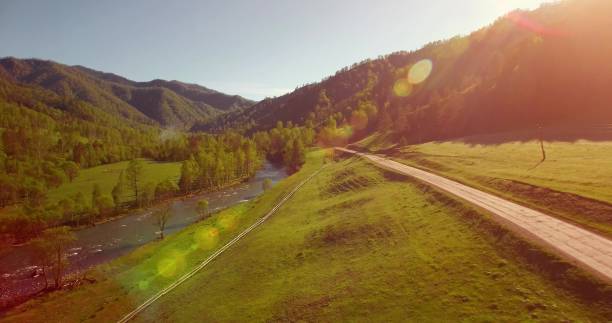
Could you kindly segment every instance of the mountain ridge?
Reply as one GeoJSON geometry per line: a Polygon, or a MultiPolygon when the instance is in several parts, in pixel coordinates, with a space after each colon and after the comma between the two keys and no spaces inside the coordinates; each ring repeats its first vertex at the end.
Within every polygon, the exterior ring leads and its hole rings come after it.
{"type": "Polygon", "coordinates": [[[34,59],[21,59],[13,57],[0,58],[0,77],[10,82],[28,86],[37,86],[52,91],[61,96],[77,98],[91,104],[104,111],[146,124],[156,124],[166,127],[188,128],[196,122],[201,122],[227,112],[251,107],[255,102],[236,95],[229,95],[195,84],[157,79],[146,82],[133,81],[117,74],[99,71],[79,65],[71,66],[48,60],[34,59]]]}
{"type": "Polygon", "coordinates": [[[219,131],[230,128],[253,132],[275,128],[277,121],[299,124],[311,123],[316,126],[327,124],[330,116],[338,126],[347,126],[352,134],[362,134],[377,131],[394,131],[397,140],[402,139],[408,143],[442,140],[478,134],[500,132],[566,123],[612,123],[612,111],[604,104],[612,99],[612,94],[607,90],[612,81],[612,45],[600,40],[612,38],[609,18],[612,14],[612,3],[599,0],[569,0],[544,5],[532,11],[516,10],[490,24],[465,36],[458,36],[442,41],[434,41],[417,50],[397,52],[375,59],[369,59],[340,70],[321,81],[304,86],[286,95],[261,101],[248,110],[229,113],[204,124],[196,125],[196,130],[219,131]],[[423,82],[411,84],[407,81],[412,66],[427,60],[432,66],[431,74],[423,82]]]}

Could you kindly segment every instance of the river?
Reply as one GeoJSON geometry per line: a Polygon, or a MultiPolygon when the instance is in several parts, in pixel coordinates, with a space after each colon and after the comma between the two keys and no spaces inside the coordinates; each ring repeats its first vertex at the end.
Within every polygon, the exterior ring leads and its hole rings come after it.
{"type": "MultiPolygon", "coordinates": [[[[70,261],[69,272],[83,270],[107,262],[123,255],[159,237],[158,228],[154,223],[153,208],[145,210],[136,210],[118,219],[75,231],[76,240],[67,252],[67,256],[70,261]]],[[[171,209],[172,215],[166,226],[165,234],[169,235],[197,221],[196,204],[200,199],[207,199],[212,212],[249,200],[261,194],[263,181],[267,178],[275,183],[287,177],[285,170],[266,161],[261,169],[248,181],[214,192],[205,193],[172,202],[171,209]]],[[[10,248],[0,255],[0,311],[4,304],[11,303],[16,299],[25,297],[42,289],[44,283],[29,245],[10,248]]]]}

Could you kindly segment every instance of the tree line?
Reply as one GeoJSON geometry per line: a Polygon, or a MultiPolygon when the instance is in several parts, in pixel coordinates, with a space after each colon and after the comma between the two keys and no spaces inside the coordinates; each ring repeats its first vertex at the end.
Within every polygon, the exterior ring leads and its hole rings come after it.
{"type": "Polygon", "coordinates": [[[0,207],[25,202],[36,207],[44,202],[47,191],[75,179],[80,169],[141,157],[158,147],[160,130],[154,127],[137,123],[108,114],[82,101],[59,96],[51,92],[38,89],[20,87],[0,79],[0,207]]]}
{"type": "Polygon", "coordinates": [[[259,150],[263,152],[270,161],[279,163],[285,166],[290,173],[297,171],[305,162],[305,156],[306,148],[315,144],[315,132],[311,125],[303,126],[294,126],[291,121],[284,125],[282,121],[278,121],[276,127],[266,132],[264,131],[254,133],[252,137],[256,144],[259,150]]]}
{"type": "MultiPolygon", "coordinates": [[[[0,230],[24,237],[35,236],[45,228],[60,225],[79,226],[85,224],[92,224],[101,219],[115,215],[131,208],[151,206],[155,202],[173,197],[180,194],[189,194],[199,190],[212,190],[253,176],[262,163],[262,157],[254,141],[236,133],[230,133],[218,135],[181,133],[171,140],[171,144],[163,143],[158,144],[173,153],[160,153],[153,157],[169,160],[185,158],[182,164],[180,178],[169,178],[160,182],[147,181],[143,176],[144,164],[142,160],[137,158],[132,159],[126,168],[120,173],[110,194],[102,191],[97,183],[93,184],[90,192],[78,192],[73,196],[65,196],[55,203],[46,200],[43,193],[35,203],[30,199],[22,199],[22,203],[12,212],[3,215],[0,219],[0,230]]],[[[151,152],[161,148],[152,146],[151,152]]]]}
{"type": "Polygon", "coordinates": [[[94,223],[101,219],[116,215],[130,208],[148,206],[157,201],[181,194],[189,194],[199,190],[212,190],[252,176],[261,164],[263,158],[285,165],[290,172],[296,171],[305,162],[305,149],[315,143],[315,133],[312,125],[298,127],[289,122],[285,125],[281,122],[270,131],[254,133],[249,137],[233,131],[217,134],[195,133],[165,130],[112,115],[81,100],[61,96],[46,90],[20,86],[0,79],[0,235],[18,236],[22,239],[37,236],[46,228],[64,225],[73,226],[94,223]],[[49,191],[74,180],[82,169],[131,159],[129,167],[119,174],[112,192],[102,192],[99,185],[93,184],[90,191],[81,191],[71,196],[63,196],[58,202],[51,202],[47,197],[49,191]],[[141,158],[163,161],[182,162],[180,178],[167,180],[157,183],[142,178],[141,158]]]}

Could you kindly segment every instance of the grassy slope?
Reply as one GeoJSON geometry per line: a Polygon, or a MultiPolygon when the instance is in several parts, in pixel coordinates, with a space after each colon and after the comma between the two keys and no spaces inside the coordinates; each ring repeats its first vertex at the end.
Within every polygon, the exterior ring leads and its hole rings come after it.
{"type": "Polygon", "coordinates": [[[564,192],[609,204],[612,204],[612,191],[609,186],[612,181],[612,142],[592,142],[580,141],[575,143],[559,142],[546,142],[547,160],[537,167],[533,168],[538,162],[540,157],[538,142],[515,142],[498,145],[470,145],[458,142],[432,143],[404,148],[400,160],[436,171],[448,176],[514,199],[527,205],[531,205],[596,230],[608,236],[612,236],[611,207],[587,202],[596,209],[591,212],[586,211],[575,202],[571,205],[565,205],[563,199],[574,197],[567,195],[560,195],[553,192],[539,192],[535,190],[516,189],[517,182],[550,189],[559,192],[564,192]]]}
{"type": "Polygon", "coordinates": [[[97,283],[84,286],[74,291],[61,291],[33,300],[14,309],[6,316],[8,322],[35,322],[39,321],[64,322],[74,322],[88,320],[104,322],[115,321],[148,298],[202,261],[212,253],[262,216],[287,192],[310,174],[320,167],[323,159],[321,152],[309,154],[307,165],[299,172],[289,177],[261,196],[248,203],[243,203],[223,211],[202,222],[188,227],[164,240],[148,244],[125,256],[95,270],[88,276],[96,279],[97,283]]]}
{"type": "MultiPolygon", "coordinates": [[[[595,230],[605,235],[612,236],[612,191],[609,186],[612,181],[612,142],[577,141],[573,142],[544,142],[548,160],[534,168],[541,159],[539,143],[535,141],[519,142],[515,141],[499,144],[473,144],[469,142],[485,142],[491,139],[485,136],[446,142],[435,142],[418,145],[402,147],[393,157],[398,161],[432,171],[476,187],[558,216],[595,230]]],[[[374,151],[388,149],[390,146],[385,136],[375,135],[361,141],[359,145],[374,151]]]]}
{"type": "Polygon", "coordinates": [[[544,320],[560,320],[564,318],[587,320],[595,318],[588,308],[576,304],[572,299],[521,266],[500,256],[493,246],[445,207],[431,200],[410,183],[387,178],[378,170],[361,162],[341,162],[325,171],[309,184],[267,224],[244,241],[240,248],[233,249],[208,270],[202,273],[150,309],[140,320],[149,320],[158,317],[172,321],[270,321],[359,321],[371,316],[380,321],[517,321],[538,318],[544,320]],[[530,312],[529,307],[540,308],[530,312]]]}
{"type": "MultiPolygon", "coordinates": [[[[290,321],[303,320],[312,321],[365,320],[366,315],[385,321],[517,321],[532,320],[555,321],[570,319],[581,321],[603,321],[595,307],[587,307],[518,263],[503,257],[490,242],[455,215],[452,210],[430,198],[409,182],[399,181],[360,161],[351,160],[332,165],[307,184],[272,218],[202,271],[138,317],[138,321],[290,321]]],[[[160,264],[183,264],[174,274],[172,265],[161,271],[173,278],[211,251],[184,252],[194,244],[194,236],[210,223],[223,228],[221,217],[236,217],[241,228],[266,212],[281,195],[319,166],[321,158],[310,156],[307,166],[258,200],[222,213],[206,223],[193,226],[163,242],[149,245],[116,262],[104,271],[105,281],[71,292],[63,292],[21,307],[11,313],[10,321],[31,321],[39,319],[71,321],[90,318],[100,321],[113,321],[170,279],[155,275],[160,264]]],[[[220,240],[228,240],[231,234],[221,230],[220,240]]],[[[200,245],[211,246],[206,239],[200,239],[200,245]]]]}
{"type": "MultiPolygon", "coordinates": [[[[120,172],[128,167],[128,161],[124,161],[85,169],[81,170],[77,178],[72,182],[68,182],[55,189],[50,190],[48,195],[49,201],[56,201],[64,197],[73,196],[78,192],[85,194],[86,199],[89,199],[93,189],[93,185],[97,183],[100,187],[102,194],[110,194],[118,179],[120,172]]],[[[178,181],[180,174],[181,162],[158,162],[146,160],[144,163],[144,180],[143,184],[150,182],[157,183],[167,179],[172,179],[178,181]]]]}

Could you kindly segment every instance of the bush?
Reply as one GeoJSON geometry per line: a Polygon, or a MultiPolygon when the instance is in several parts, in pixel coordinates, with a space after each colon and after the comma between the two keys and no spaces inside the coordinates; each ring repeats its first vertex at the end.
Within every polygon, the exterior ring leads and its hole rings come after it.
{"type": "Polygon", "coordinates": [[[155,197],[157,200],[161,200],[173,197],[179,190],[179,188],[176,183],[175,183],[171,180],[168,179],[163,181],[158,184],[155,190],[155,197]]]}

